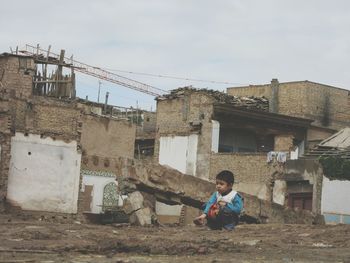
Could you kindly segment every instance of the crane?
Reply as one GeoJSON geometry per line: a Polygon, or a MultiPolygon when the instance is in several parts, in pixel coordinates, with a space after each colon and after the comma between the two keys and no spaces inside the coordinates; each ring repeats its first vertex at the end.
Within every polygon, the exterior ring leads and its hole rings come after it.
{"type": "Polygon", "coordinates": [[[168,91],[163,90],[141,82],[110,72],[99,67],[92,66],[78,61],[73,59],[73,57],[69,58],[64,56],[64,50],[61,50],[61,55],[51,52],[51,46],[49,46],[48,50],[44,50],[37,45],[36,47],[28,44],[26,44],[25,49],[20,51],[23,54],[32,56],[39,60],[42,59],[42,61],[48,60],[52,60],[56,61],[59,65],[74,68],[74,70],[106,81],[126,87],[137,91],[145,93],[152,96],[159,96],[164,95],[168,91]]]}

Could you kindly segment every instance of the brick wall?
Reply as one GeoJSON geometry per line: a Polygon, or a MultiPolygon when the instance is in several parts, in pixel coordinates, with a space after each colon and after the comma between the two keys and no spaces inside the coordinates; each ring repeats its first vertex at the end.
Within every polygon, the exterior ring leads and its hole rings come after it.
{"type": "Polygon", "coordinates": [[[327,130],[318,128],[318,127],[313,126],[309,128],[307,132],[307,137],[308,143],[307,148],[311,148],[326,138],[330,137],[335,132],[332,130],[327,130]]]}
{"type": "Polygon", "coordinates": [[[136,132],[136,126],[127,121],[119,120],[115,120],[100,116],[84,115],[82,121],[82,130],[81,143],[84,154],[92,156],[94,155],[104,157],[110,157],[115,158],[120,156],[125,157],[133,158],[134,154],[134,148],[136,132]]]}
{"type": "Polygon", "coordinates": [[[32,76],[34,73],[35,64],[33,59],[24,57],[14,56],[0,56],[0,89],[5,89],[14,95],[19,98],[29,98],[32,94],[32,76]]]}
{"type": "MultiPolygon", "coordinates": [[[[78,124],[80,120],[80,111],[75,108],[71,107],[64,107],[57,105],[39,105],[33,105],[34,118],[33,119],[33,126],[36,131],[40,131],[41,133],[46,132],[48,133],[64,135],[65,137],[69,137],[78,139],[78,124]]],[[[28,116],[30,114],[29,109],[27,112],[28,116]]],[[[27,125],[30,125],[28,120],[27,125]]]]}
{"type": "Polygon", "coordinates": [[[267,158],[265,153],[219,153],[217,154],[212,154],[210,161],[210,180],[215,182],[215,177],[220,171],[225,170],[229,170],[233,172],[235,176],[235,180],[240,182],[263,183],[269,183],[271,178],[271,174],[275,173],[275,168],[271,165],[266,162],[267,158]]]}
{"type": "Polygon", "coordinates": [[[75,107],[75,104],[70,101],[60,101],[57,99],[45,97],[40,97],[34,96],[30,100],[24,99],[11,98],[9,104],[12,121],[12,130],[25,133],[39,134],[45,136],[52,136],[58,139],[70,140],[71,139],[79,141],[80,136],[79,129],[81,114],[80,110],[75,107]]]}
{"type": "Polygon", "coordinates": [[[294,136],[292,135],[275,135],[274,140],[274,151],[282,151],[289,152],[293,147],[293,140],[294,136]]]}
{"type": "Polygon", "coordinates": [[[268,164],[266,161],[266,154],[258,153],[220,153],[218,154],[212,154],[210,162],[210,181],[215,181],[215,178],[218,173],[223,170],[228,170],[233,172],[235,177],[235,184],[234,189],[253,195],[257,196],[262,199],[271,200],[272,196],[272,190],[271,186],[275,175],[280,173],[284,167],[273,164],[268,164]]]}
{"type": "Polygon", "coordinates": [[[143,122],[142,131],[146,133],[149,132],[155,132],[156,122],[156,113],[154,112],[145,112],[147,111],[143,112],[143,116],[144,118],[143,122]]]}
{"type": "MultiPolygon", "coordinates": [[[[278,102],[278,113],[293,116],[307,118],[315,120],[313,125],[336,129],[340,129],[350,125],[350,92],[347,90],[308,81],[295,82],[279,83],[278,102]]],[[[243,87],[231,88],[227,89],[228,94],[242,96],[258,96],[263,95],[270,99],[272,95],[271,89],[271,85],[254,85],[243,87]]]]}
{"type": "Polygon", "coordinates": [[[271,98],[272,94],[270,83],[265,85],[254,85],[238,87],[229,88],[228,87],[227,92],[229,95],[240,96],[263,96],[269,99],[271,98]]]}
{"type": "Polygon", "coordinates": [[[9,170],[10,154],[10,147],[11,139],[10,135],[2,134],[0,131],[0,213],[3,209],[3,201],[6,196],[7,189],[8,175],[9,170]]]}
{"type": "Polygon", "coordinates": [[[350,91],[339,89],[321,85],[316,83],[308,83],[308,85],[305,89],[305,94],[307,98],[307,107],[305,117],[315,119],[317,125],[324,126],[332,128],[339,129],[350,125],[350,106],[348,102],[350,95],[350,91]]]}
{"type": "Polygon", "coordinates": [[[185,96],[170,100],[164,100],[158,101],[157,106],[157,123],[158,133],[163,134],[169,135],[174,134],[181,135],[179,134],[187,135],[191,133],[193,129],[190,123],[193,122],[202,122],[204,126],[204,120],[209,120],[212,114],[213,110],[212,105],[213,99],[208,96],[204,94],[198,93],[193,93],[185,96]]]}
{"type": "Polygon", "coordinates": [[[8,101],[2,100],[0,97],[0,212],[4,209],[4,205],[3,201],[6,196],[9,166],[10,156],[11,130],[11,120],[10,115],[8,109],[8,101]]]}
{"type": "Polygon", "coordinates": [[[157,130],[154,155],[157,161],[159,156],[159,140],[161,136],[167,136],[171,135],[186,136],[194,133],[199,134],[198,141],[196,176],[205,179],[209,178],[211,146],[212,126],[211,119],[213,112],[213,98],[205,94],[198,92],[188,94],[183,97],[179,97],[171,100],[162,100],[157,102],[157,130]]]}

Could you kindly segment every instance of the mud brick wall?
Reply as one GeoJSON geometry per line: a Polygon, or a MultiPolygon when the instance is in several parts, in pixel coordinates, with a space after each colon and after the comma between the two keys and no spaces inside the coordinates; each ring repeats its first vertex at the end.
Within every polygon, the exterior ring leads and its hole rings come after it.
{"type": "Polygon", "coordinates": [[[220,153],[216,154],[212,154],[210,162],[210,181],[215,183],[215,178],[218,173],[224,170],[228,170],[234,173],[235,179],[235,184],[234,189],[254,195],[265,200],[271,200],[272,196],[272,184],[276,176],[280,174],[283,170],[283,166],[276,164],[268,164],[266,154],[264,153],[220,153]]]}
{"type": "Polygon", "coordinates": [[[211,147],[212,126],[211,119],[213,112],[213,98],[203,93],[191,93],[183,97],[179,97],[171,100],[160,100],[157,104],[157,130],[154,153],[155,158],[158,162],[159,152],[159,140],[161,136],[169,136],[174,135],[181,136],[185,136],[196,133],[200,135],[198,139],[197,161],[196,176],[205,179],[209,178],[211,147]]]}
{"type": "Polygon", "coordinates": [[[263,96],[269,99],[271,98],[272,94],[272,92],[270,84],[265,84],[267,85],[253,85],[237,87],[229,88],[228,87],[227,92],[229,95],[240,96],[263,96]]]}
{"type": "Polygon", "coordinates": [[[11,131],[11,119],[8,110],[8,105],[7,101],[0,100],[0,212],[4,210],[4,205],[3,201],[6,196],[8,176],[9,169],[10,155],[11,131]]]}
{"type": "Polygon", "coordinates": [[[289,152],[293,147],[293,140],[294,136],[292,135],[276,135],[274,139],[274,151],[280,151],[289,152]]]}
{"type": "Polygon", "coordinates": [[[229,170],[233,172],[235,176],[235,180],[239,182],[264,183],[270,182],[271,176],[275,171],[274,167],[267,163],[267,159],[266,154],[258,153],[219,153],[217,154],[212,154],[211,158],[210,177],[211,181],[215,182],[215,177],[220,171],[225,170],[229,170]]]}
{"type": "Polygon", "coordinates": [[[9,135],[6,135],[0,134],[0,211],[2,210],[1,205],[2,207],[2,202],[6,196],[7,188],[8,177],[10,158],[10,141],[11,139],[9,135]]]}
{"type": "Polygon", "coordinates": [[[143,118],[144,116],[142,131],[146,133],[153,132],[155,132],[156,126],[156,113],[154,112],[143,112],[143,118]]]}
{"type": "Polygon", "coordinates": [[[213,99],[206,95],[198,93],[192,93],[187,96],[174,99],[170,100],[164,100],[158,101],[157,106],[157,125],[158,133],[162,135],[187,135],[191,134],[193,128],[191,127],[190,123],[196,121],[201,121],[205,124],[203,120],[209,120],[212,114],[213,110],[212,103],[213,99]]]}
{"type": "MultiPolygon", "coordinates": [[[[67,138],[71,138],[78,139],[78,124],[80,121],[80,111],[75,108],[69,107],[64,107],[57,105],[35,105],[33,108],[34,115],[33,118],[33,126],[35,130],[44,133],[58,134],[67,138]]],[[[27,125],[30,125],[30,121],[28,121],[27,125]]]]}
{"type": "MultiPolygon", "coordinates": [[[[301,81],[297,82],[278,83],[278,113],[291,116],[307,118],[315,120],[313,125],[335,129],[339,130],[340,129],[350,125],[350,92],[344,89],[307,81],[301,81]]],[[[272,98],[272,88],[270,84],[266,85],[253,85],[244,87],[230,88],[226,91],[231,95],[244,96],[256,96],[261,95],[266,96],[270,101],[272,98]]]]}
{"type": "Polygon", "coordinates": [[[71,139],[79,141],[80,137],[79,126],[81,126],[81,114],[80,110],[76,108],[74,103],[70,102],[59,101],[58,99],[50,98],[33,97],[31,100],[17,99],[11,99],[10,104],[10,108],[12,120],[12,130],[27,133],[39,134],[43,136],[50,136],[66,140],[71,140],[71,139]]]}
{"type": "Polygon", "coordinates": [[[29,98],[32,94],[32,76],[34,73],[35,64],[33,59],[24,57],[15,56],[9,55],[11,56],[0,56],[0,90],[4,89],[19,98],[29,98]]]}
{"type": "Polygon", "coordinates": [[[283,174],[278,175],[279,179],[288,181],[291,180],[297,181],[298,180],[307,180],[311,184],[313,188],[312,207],[312,211],[316,214],[321,214],[321,202],[322,192],[323,174],[322,165],[316,160],[299,159],[297,160],[289,160],[286,162],[285,169],[283,174]]]}
{"type": "Polygon", "coordinates": [[[307,99],[307,106],[305,112],[305,118],[315,119],[315,124],[319,126],[325,126],[330,128],[339,129],[350,125],[350,104],[349,106],[350,91],[334,88],[327,86],[320,85],[315,83],[309,83],[304,89],[304,95],[307,99]]]}
{"type": "Polygon", "coordinates": [[[120,120],[115,120],[105,117],[88,115],[84,115],[82,119],[83,124],[82,127],[82,131],[81,142],[83,151],[85,155],[104,157],[116,158],[120,156],[125,157],[133,158],[134,154],[134,148],[136,133],[136,125],[129,123],[131,122],[120,120]]]}

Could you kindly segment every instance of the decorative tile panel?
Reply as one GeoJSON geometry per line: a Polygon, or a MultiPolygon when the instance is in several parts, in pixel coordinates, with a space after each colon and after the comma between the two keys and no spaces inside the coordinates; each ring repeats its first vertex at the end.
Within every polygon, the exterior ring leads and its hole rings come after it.
{"type": "Polygon", "coordinates": [[[82,175],[95,176],[105,177],[116,178],[116,175],[114,173],[103,171],[97,171],[85,170],[81,170],[81,173],[82,175]]]}
{"type": "Polygon", "coordinates": [[[119,198],[117,189],[117,185],[113,182],[110,183],[109,183],[104,187],[103,196],[103,210],[105,211],[118,206],[118,202],[119,198]]]}

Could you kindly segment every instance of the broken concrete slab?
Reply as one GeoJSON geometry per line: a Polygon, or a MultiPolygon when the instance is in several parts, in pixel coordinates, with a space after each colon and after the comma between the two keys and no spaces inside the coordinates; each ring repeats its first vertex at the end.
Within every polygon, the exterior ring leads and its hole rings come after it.
{"type": "MultiPolygon", "coordinates": [[[[127,180],[136,185],[139,191],[151,193],[160,201],[169,204],[183,204],[198,208],[200,209],[204,203],[208,200],[210,196],[215,190],[215,184],[211,182],[192,176],[183,174],[176,170],[158,164],[150,163],[136,163],[128,168],[128,175],[127,180]]],[[[244,211],[241,217],[243,221],[259,223],[303,223],[308,224],[315,223],[315,215],[308,211],[304,210],[294,210],[281,205],[263,200],[251,195],[240,193],[244,199],[244,211]]]]}

